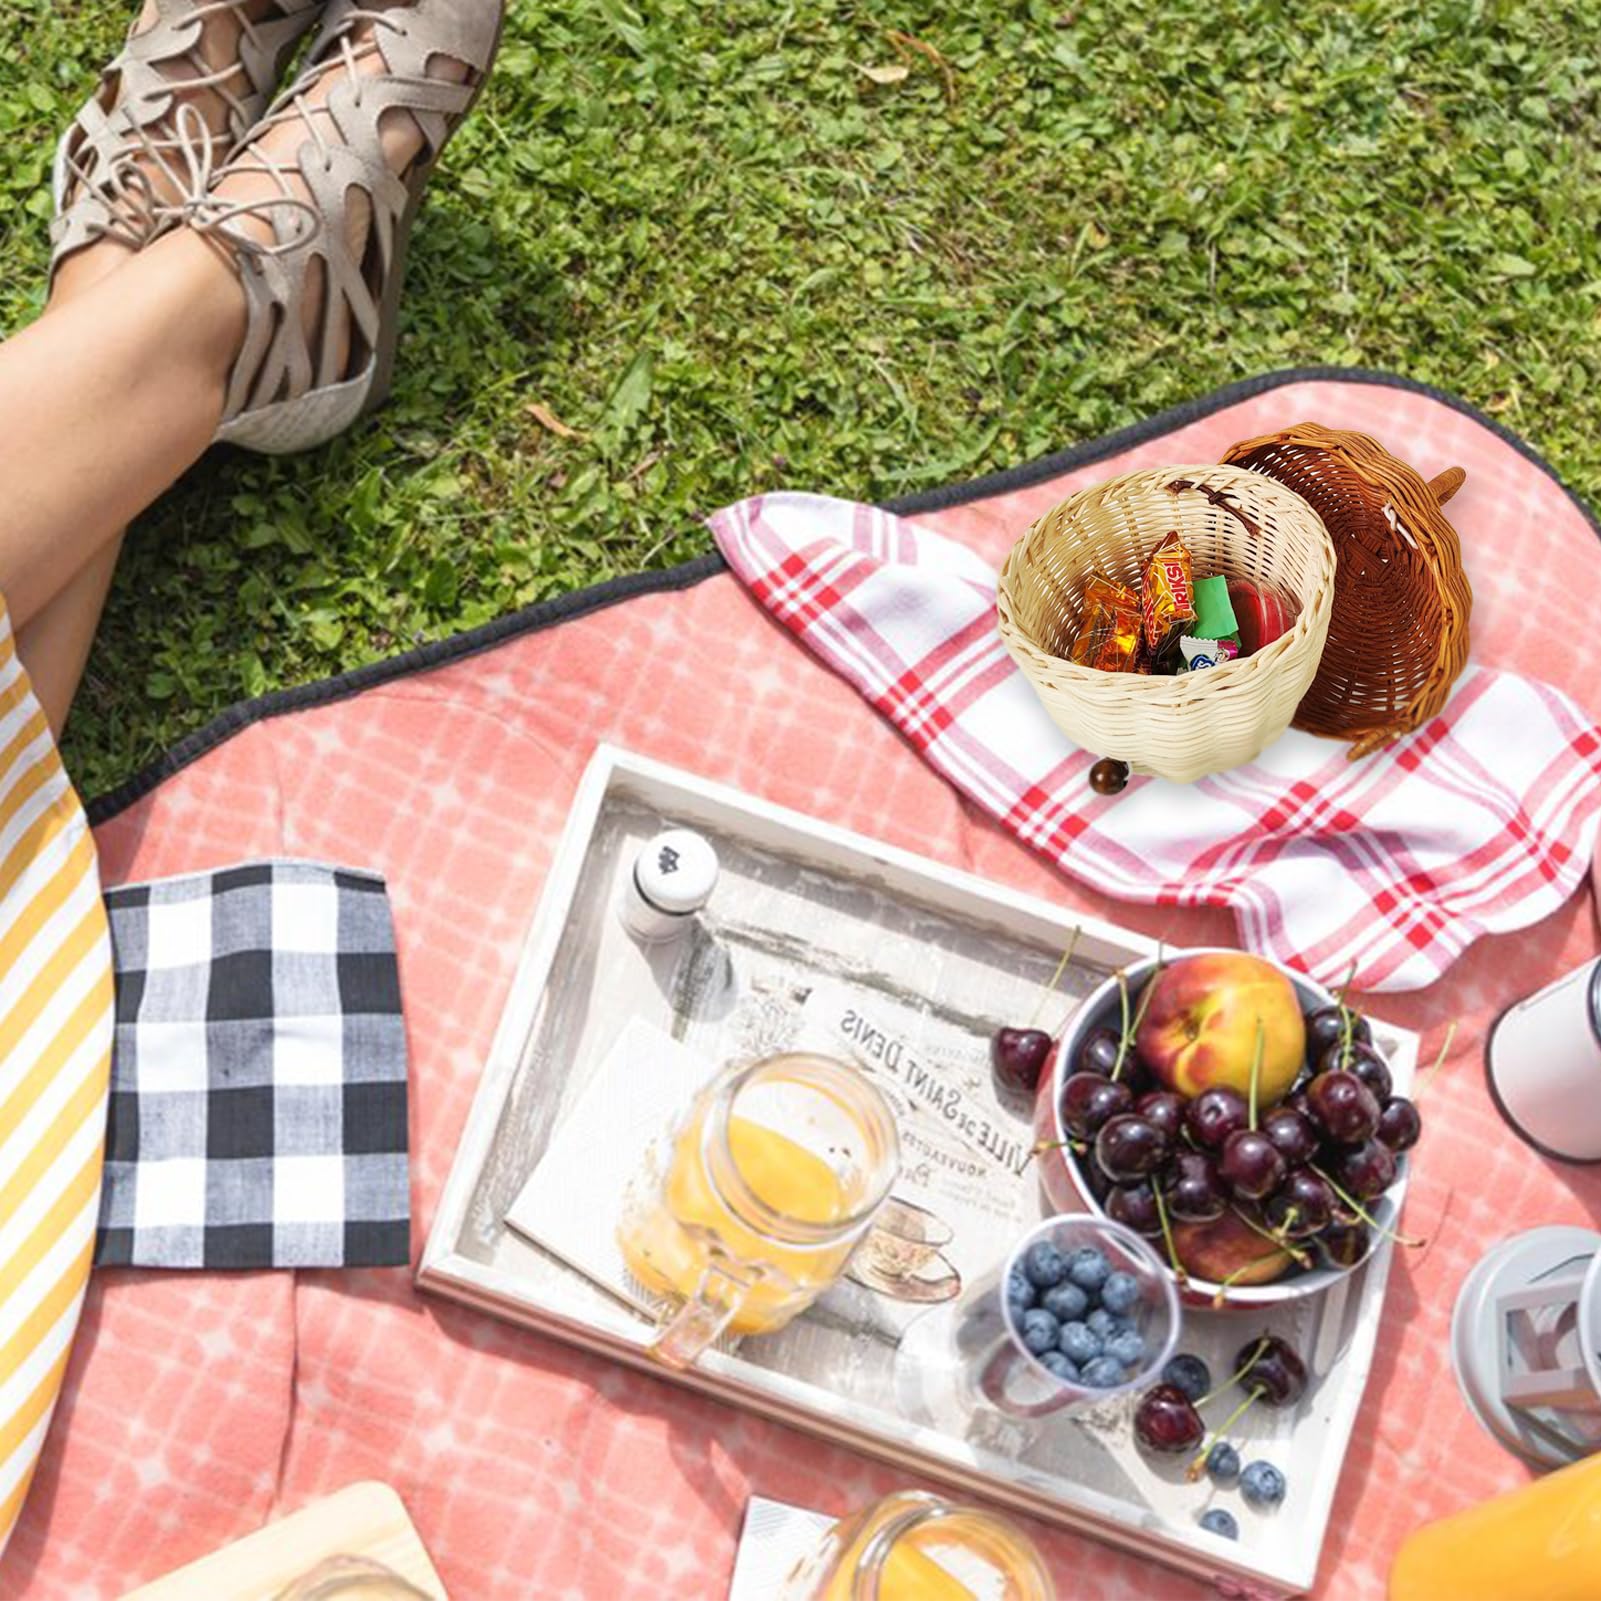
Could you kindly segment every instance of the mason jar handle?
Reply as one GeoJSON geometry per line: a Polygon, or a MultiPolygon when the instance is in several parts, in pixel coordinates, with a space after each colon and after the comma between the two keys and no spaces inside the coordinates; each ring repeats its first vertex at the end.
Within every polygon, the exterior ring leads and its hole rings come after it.
{"type": "Polygon", "coordinates": [[[693,1365],[702,1352],[722,1335],[741,1307],[754,1282],[743,1277],[726,1262],[713,1258],[702,1273],[694,1293],[659,1330],[650,1349],[652,1355],[667,1365],[677,1368],[687,1368],[693,1365]]]}

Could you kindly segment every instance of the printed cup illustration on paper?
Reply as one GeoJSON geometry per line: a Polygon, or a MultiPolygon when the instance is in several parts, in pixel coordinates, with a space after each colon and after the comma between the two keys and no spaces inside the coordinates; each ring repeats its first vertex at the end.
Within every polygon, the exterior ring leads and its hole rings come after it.
{"type": "Polygon", "coordinates": [[[952,1227],[925,1208],[894,1195],[886,1201],[847,1268],[847,1278],[885,1298],[916,1304],[939,1304],[961,1294],[962,1276],[941,1251],[955,1237],[952,1227]]]}

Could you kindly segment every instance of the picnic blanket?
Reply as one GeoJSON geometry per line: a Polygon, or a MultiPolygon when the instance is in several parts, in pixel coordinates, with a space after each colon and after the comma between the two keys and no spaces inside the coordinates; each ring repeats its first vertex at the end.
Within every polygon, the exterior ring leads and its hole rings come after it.
{"type": "MultiPolygon", "coordinates": [[[[1234,930],[1222,910],[1126,905],[1067,878],[960,797],[849,685],[810,656],[712,559],[556,602],[397,662],[237,710],[96,809],[104,875],[111,884],[279,854],[368,865],[386,875],[395,915],[412,1074],[413,1254],[420,1252],[567,808],[597,739],[613,742],[1178,944],[1229,942],[1234,930]]],[[[905,1482],[895,1471],[457,1306],[417,1295],[405,1271],[187,1274],[97,1272],[37,1480],[0,1571],[0,1593],[26,1601],[111,1598],[314,1497],[366,1476],[396,1484],[455,1598],[721,1596],[750,1492],[839,1512],[905,1482]]],[[[1429,1246],[1399,1254],[1374,1368],[1330,1525],[1318,1593],[1344,1601],[1381,1597],[1393,1549],[1415,1524],[1517,1484],[1527,1474],[1471,1421],[1442,1356],[1456,1287],[1487,1243],[1533,1223],[1586,1222],[1601,1212],[1601,1172],[1551,1166],[1512,1138],[1490,1104],[1480,1064],[1485,1031],[1501,1008],[1597,950],[1590,897],[1580,893],[1531,929],[1482,938],[1430,989],[1381,999],[1372,1010],[1423,1032],[1428,1053],[1457,1021],[1455,1047],[1431,1091],[1407,1217],[1429,1246]]],[[[1146,464],[1216,460],[1230,442],[1307,417],[1370,432],[1425,469],[1461,462],[1471,477],[1451,509],[1470,555],[1477,662],[1517,670],[1594,709],[1601,680],[1601,637],[1572,604],[1601,574],[1596,531],[1575,501],[1516,441],[1437,396],[1356,375],[1300,374],[1260,380],[1002,479],[925,496],[899,512],[996,563],[1019,528],[1070,487],[1146,464]]],[[[1063,1591],[1085,1601],[1199,1601],[1208,1588],[1092,1542],[1034,1526],[1063,1591]]]]}

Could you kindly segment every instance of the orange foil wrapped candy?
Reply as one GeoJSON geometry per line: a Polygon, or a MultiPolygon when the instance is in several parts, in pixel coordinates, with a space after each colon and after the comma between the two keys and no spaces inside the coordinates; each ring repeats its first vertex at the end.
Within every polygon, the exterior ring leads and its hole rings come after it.
{"type": "Polygon", "coordinates": [[[1176,531],[1166,536],[1151,553],[1144,570],[1141,597],[1143,633],[1147,653],[1154,662],[1196,620],[1192,557],[1176,531]]]}
{"type": "Polygon", "coordinates": [[[1085,620],[1070,648],[1069,659],[1075,664],[1105,671],[1132,671],[1140,634],[1140,608],[1138,596],[1131,588],[1094,573],[1086,582],[1083,595],[1085,620]]]}

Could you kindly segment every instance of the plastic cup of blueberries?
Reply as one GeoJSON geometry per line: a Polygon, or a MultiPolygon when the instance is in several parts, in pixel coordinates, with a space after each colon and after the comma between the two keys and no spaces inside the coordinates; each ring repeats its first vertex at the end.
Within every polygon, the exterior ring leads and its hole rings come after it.
{"type": "Polygon", "coordinates": [[[1002,1261],[947,1305],[924,1315],[906,1330],[897,1359],[897,1392],[923,1416],[949,1424],[956,1413],[990,1411],[1014,1418],[1038,1418],[1069,1408],[1086,1408],[1145,1384],[1161,1371],[1177,1346],[1183,1313],[1172,1278],[1149,1245],[1130,1229],[1108,1219],[1076,1213],[1048,1218],[1029,1230],[1002,1261]]]}

